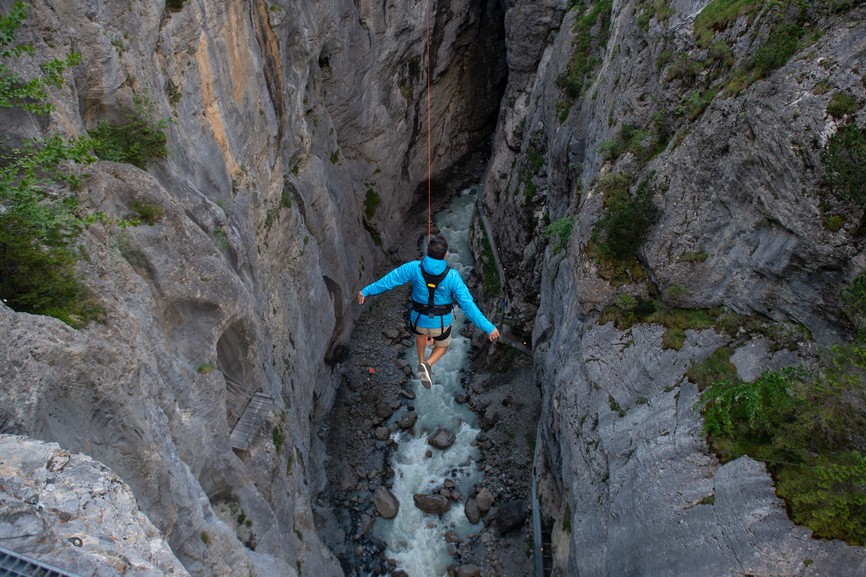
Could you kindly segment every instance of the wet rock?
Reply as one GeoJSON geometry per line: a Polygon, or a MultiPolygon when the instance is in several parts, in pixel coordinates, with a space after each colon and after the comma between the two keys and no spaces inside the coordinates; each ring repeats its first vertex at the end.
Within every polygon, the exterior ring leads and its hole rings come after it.
{"type": "Polygon", "coordinates": [[[429,445],[441,450],[447,449],[449,447],[455,442],[456,438],[455,434],[448,430],[440,427],[435,430],[433,434],[431,434],[427,441],[429,445]]]}
{"type": "Polygon", "coordinates": [[[390,435],[390,431],[387,427],[381,426],[376,428],[374,433],[376,439],[380,441],[384,441],[388,439],[390,435]]]}
{"type": "Polygon", "coordinates": [[[400,503],[394,494],[386,487],[380,486],[375,491],[373,499],[373,503],[379,515],[386,519],[391,519],[395,517],[399,510],[400,503]]]}
{"type": "Polygon", "coordinates": [[[475,498],[471,496],[466,502],[464,506],[464,513],[471,524],[476,524],[480,521],[482,516],[475,498]]]}
{"type": "Polygon", "coordinates": [[[405,398],[411,400],[415,399],[415,395],[414,392],[408,389],[404,389],[399,393],[405,398]]]}
{"type": "Polygon", "coordinates": [[[455,401],[459,404],[464,404],[467,402],[468,398],[466,394],[464,393],[458,393],[454,395],[454,397],[455,401]]]}
{"type": "Polygon", "coordinates": [[[376,408],[376,415],[382,419],[387,419],[393,414],[395,410],[390,403],[379,403],[376,408]]]}
{"type": "Polygon", "coordinates": [[[467,564],[459,567],[456,572],[456,577],[480,577],[481,573],[480,568],[475,565],[471,564],[467,564]]]}
{"type": "Polygon", "coordinates": [[[409,429],[413,427],[417,421],[418,415],[416,411],[409,411],[400,419],[399,424],[399,428],[405,430],[409,429]]]}
{"type": "Polygon", "coordinates": [[[448,511],[451,506],[451,502],[448,498],[438,494],[414,494],[413,499],[415,506],[426,513],[436,514],[440,514],[448,511]]]}
{"type": "Polygon", "coordinates": [[[482,515],[486,514],[491,508],[495,498],[491,492],[485,487],[478,491],[478,493],[475,498],[478,508],[482,515]]]}
{"type": "Polygon", "coordinates": [[[495,527],[500,534],[505,534],[514,529],[518,528],[524,523],[526,516],[526,505],[524,501],[520,500],[505,503],[490,510],[487,520],[491,525],[495,527]]]}

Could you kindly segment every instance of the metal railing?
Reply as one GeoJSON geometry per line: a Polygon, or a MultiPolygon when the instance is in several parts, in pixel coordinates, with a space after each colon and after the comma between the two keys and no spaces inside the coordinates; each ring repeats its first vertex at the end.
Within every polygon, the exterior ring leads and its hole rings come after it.
{"type": "Polygon", "coordinates": [[[81,577],[78,575],[58,568],[31,558],[25,555],[0,547],[0,577],[81,577]]]}

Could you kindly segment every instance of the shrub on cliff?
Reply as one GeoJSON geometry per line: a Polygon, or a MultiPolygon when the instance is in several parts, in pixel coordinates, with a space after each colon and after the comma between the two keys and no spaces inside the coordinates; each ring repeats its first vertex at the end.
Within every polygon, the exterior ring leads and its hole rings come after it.
{"type": "MultiPolygon", "coordinates": [[[[78,180],[67,168],[70,163],[90,162],[90,140],[54,136],[47,139],[29,141],[19,148],[0,149],[0,297],[14,310],[54,316],[74,326],[80,325],[97,314],[73,272],[77,257],[72,244],[84,224],[77,212],[77,202],[68,189],[78,186],[78,180]]],[[[15,33],[28,15],[28,6],[17,1],[5,15],[0,15],[0,108],[16,108],[37,114],[47,114],[54,109],[47,99],[49,89],[62,83],[64,70],[80,61],[78,55],[71,55],[64,60],[54,59],[43,64],[41,73],[30,79],[23,78],[13,69],[19,57],[36,53],[31,45],[15,42],[15,33]]]]}
{"type": "Polygon", "coordinates": [[[797,367],[765,372],[753,382],[718,381],[702,393],[700,401],[704,414],[704,427],[713,448],[723,462],[745,455],[766,462],[775,479],[778,494],[786,501],[793,520],[810,528],[817,537],[843,540],[853,545],[866,545],[866,384],[866,342],[857,341],[832,347],[824,351],[811,373],[797,367]]]}

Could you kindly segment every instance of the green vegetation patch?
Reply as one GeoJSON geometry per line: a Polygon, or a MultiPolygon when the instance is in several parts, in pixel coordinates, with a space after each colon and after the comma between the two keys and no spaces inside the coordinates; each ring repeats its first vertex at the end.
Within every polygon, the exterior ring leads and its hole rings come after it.
{"type": "Polygon", "coordinates": [[[752,15],[762,8],[766,0],[711,0],[697,16],[694,23],[694,32],[698,46],[705,48],[711,45],[716,32],[724,30],[743,16],[752,15]]]}
{"type": "Polygon", "coordinates": [[[368,220],[372,219],[381,203],[381,197],[371,186],[366,191],[364,203],[365,210],[364,212],[365,216],[368,220]]]}
{"type": "Polygon", "coordinates": [[[154,120],[154,106],[145,97],[135,96],[134,109],[127,122],[120,124],[113,124],[103,120],[99,122],[96,128],[90,131],[93,142],[93,149],[100,159],[133,164],[143,170],[150,162],[167,157],[167,137],[166,132],[167,120],[154,120]]]}
{"type": "Polygon", "coordinates": [[[571,233],[573,229],[574,221],[573,217],[566,216],[559,219],[550,224],[543,230],[543,234],[553,242],[555,249],[559,249],[563,247],[567,246],[571,233]]]}
{"type": "Polygon", "coordinates": [[[486,231],[482,227],[482,291],[486,298],[492,298],[499,294],[500,290],[500,282],[498,270],[496,266],[495,257],[491,243],[486,231]]]}
{"type": "Polygon", "coordinates": [[[862,203],[866,198],[866,188],[863,183],[866,182],[866,130],[860,128],[853,124],[849,124],[840,128],[829,139],[821,154],[821,158],[825,171],[824,182],[835,196],[841,200],[854,203],[862,203]]]}
{"type": "Polygon", "coordinates": [[[863,103],[858,100],[851,92],[838,92],[832,95],[827,107],[827,113],[832,117],[836,119],[841,119],[848,115],[852,115],[858,111],[863,107],[863,103]]]}
{"type": "Polygon", "coordinates": [[[634,195],[629,194],[628,188],[615,187],[606,198],[606,210],[599,220],[594,224],[591,240],[607,258],[622,262],[635,257],[636,253],[660,215],[660,210],[653,202],[654,189],[649,185],[649,179],[645,179],[638,187],[634,195]]]}
{"type": "Polygon", "coordinates": [[[670,306],[659,300],[646,298],[640,296],[620,295],[601,312],[599,323],[613,322],[618,329],[626,330],[639,323],[659,324],[666,328],[662,343],[664,348],[680,350],[684,342],[686,330],[699,330],[717,327],[718,322],[724,313],[722,309],[679,308],[670,306]]]}
{"type": "Polygon", "coordinates": [[[704,414],[704,427],[712,446],[723,462],[745,455],[766,462],[774,476],[779,496],[785,499],[793,520],[810,528],[818,538],[843,540],[852,545],[866,545],[866,459],[862,452],[862,442],[866,435],[866,394],[863,389],[866,378],[866,351],[861,341],[826,349],[815,372],[794,368],[764,372],[755,382],[743,383],[720,380],[704,391],[699,402],[704,414]]]}
{"type": "Polygon", "coordinates": [[[641,165],[644,165],[664,150],[671,137],[671,131],[667,113],[663,111],[658,111],[651,116],[651,122],[649,127],[645,128],[630,123],[623,125],[614,140],[602,142],[600,146],[600,151],[604,160],[614,161],[625,152],[630,152],[637,158],[641,165]]]}
{"type": "MultiPolygon", "coordinates": [[[[67,169],[71,163],[82,164],[92,162],[91,141],[85,138],[69,139],[57,135],[47,138],[27,141],[19,149],[0,148],[0,297],[12,310],[55,317],[76,328],[102,317],[102,311],[80,283],[75,269],[78,261],[78,252],[74,245],[87,220],[81,216],[77,200],[72,193],[80,184],[78,177],[67,169]]],[[[23,79],[15,70],[17,60],[24,55],[36,57],[33,45],[15,42],[16,31],[28,16],[29,8],[24,2],[15,2],[5,15],[0,15],[0,108],[21,109],[44,116],[54,109],[48,98],[50,88],[62,86],[65,71],[80,62],[80,55],[73,54],[62,60],[54,59],[42,64],[40,72],[30,79],[23,79]]]]}
{"type": "Polygon", "coordinates": [[[594,47],[604,47],[608,41],[612,7],[612,0],[599,0],[595,1],[587,0],[586,5],[580,5],[584,10],[583,14],[576,19],[573,29],[574,34],[573,47],[573,52],[565,71],[557,77],[556,83],[570,98],[575,99],[581,95],[586,78],[590,75],[599,64],[599,60],[592,57],[594,47]],[[596,42],[592,42],[594,34],[596,42]]]}

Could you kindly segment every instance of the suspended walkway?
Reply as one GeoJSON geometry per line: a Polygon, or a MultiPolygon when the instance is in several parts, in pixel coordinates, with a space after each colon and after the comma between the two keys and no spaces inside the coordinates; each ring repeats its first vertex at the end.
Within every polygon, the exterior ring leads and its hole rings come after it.
{"type": "Polygon", "coordinates": [[[58,568],[4,548],[0,546],[0,577],[80,577],[79,575],[58,568]]]}

